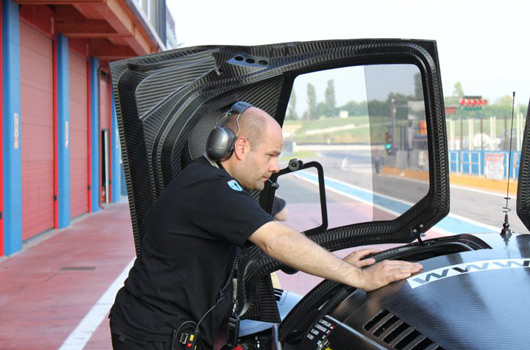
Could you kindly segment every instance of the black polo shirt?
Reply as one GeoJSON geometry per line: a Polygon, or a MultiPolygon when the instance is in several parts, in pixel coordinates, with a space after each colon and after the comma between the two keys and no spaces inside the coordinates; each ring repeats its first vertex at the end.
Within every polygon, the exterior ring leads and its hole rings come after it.
{"type": "MultiPolygon", "coordinates": [[[[233,264],[236,246],[242,246],[253,232],[273,219],[224,169],[215,167],[205,158],[201,157],[188,165],[161,194],[154,208],[148,229],[143,239],[141,254],[136,260],[123,287],[118,293],[111,314],[112,326],[133,339],[151,341],[164,341],[186,321],[198,322],[218,300],[219,291],[224,284],[233,264]]],[[[205,317],[200,326],[203,350],[213,348],[214,336],[222,320],[230,311],[232,295],[229,291],[216,307],[205,317]]]]}

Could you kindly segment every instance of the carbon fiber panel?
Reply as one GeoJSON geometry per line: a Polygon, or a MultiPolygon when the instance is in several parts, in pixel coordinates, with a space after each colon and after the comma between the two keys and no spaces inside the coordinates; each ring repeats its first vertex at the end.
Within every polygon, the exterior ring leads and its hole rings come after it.
{"type": "MultiPolygon", "coordinates": [[[[419,69],[422,77],[428,135],[430,189],[428,195],[394,221],[373,222],[332,229],[311,238],[331,251],[360,245],[387,242],[410,242],[446,215],[449,210],[448,166],[443,99],[435,42],[429,41],[387,39],[371,40],[337,40],[276,44],[250,47],[238,46],[210,46],[179,49],[112,63],[111,68],[130,207],[137,254],[141,254],[141,241],[151,209],[157,197],[188,160],[201,154],[210,126],[235,100],[244,100],[265,110],[282,125],[294,78],[300,74],[327,69],[357,65],[414,63],[419,69]]],[[[276,321],[277,311],[269,311],[269,306],[275,310],[273,293],[264,292],[270,287],[268,274],[282,265],[263,255],[256,247],[250,247],[245,254],[245,272],[242,276],[245,292],[242,304],[246,312],[244,316],[276,321]]]]}
{"type": "Polygon", "coordinates": [[[517,214],[525,226],[530,230],[530,145],[528,144],[530,141],[530,123],[528,123],[530,116],[530,102],[529,104],[525,125],[521,156],[520,158],[518,184],[516,208],[517,214]]]}

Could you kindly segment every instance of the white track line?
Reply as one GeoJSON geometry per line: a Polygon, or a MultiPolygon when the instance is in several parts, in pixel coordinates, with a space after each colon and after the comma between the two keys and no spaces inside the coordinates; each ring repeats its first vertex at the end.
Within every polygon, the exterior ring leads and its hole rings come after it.
{"type": "Polygon", "coordinates": [[[117,292],[123,285],[123,283],[127,276],[133,264],[134,260],[133,258],[126,267],[89,311],[78,325],[67,338],[59,349],[60,350],[79,350],[83,349],[94,333],[107,316],[108,312],[113,304],[117,292]]]}

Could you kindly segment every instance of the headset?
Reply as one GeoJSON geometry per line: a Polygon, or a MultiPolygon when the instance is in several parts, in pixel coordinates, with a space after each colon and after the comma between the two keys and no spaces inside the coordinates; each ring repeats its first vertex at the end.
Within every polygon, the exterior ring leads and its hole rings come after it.
{"type": "Polygon", "coordinates": [[[237,120],[236,120],[238,128],[237,135],[230,128],[223,126],[215,127],[209,134],[206,145],[206,155],[213,161],[223,161],[230,158],[234,150],[235,144],[241,130],[239,122],[239,118],[248,108],[253,107],[250,103],[240,101],[233,103],[225,115],[225,119],[234,113],[238,113],[237,120]]]}

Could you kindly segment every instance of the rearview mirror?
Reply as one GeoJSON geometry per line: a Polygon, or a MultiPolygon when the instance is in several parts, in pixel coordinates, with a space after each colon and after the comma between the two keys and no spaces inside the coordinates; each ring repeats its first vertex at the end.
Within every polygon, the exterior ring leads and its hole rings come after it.
{"type": "Polygon", "coordinates": [[[309,236],[315,234],[324,232],[327,228],[328,224],[328,219],[323,168],[319,163],[314,161],[306,163],[293,157],[288,163],[286,167],[279,172],[271,176],[271,181],[280,185],[278,189],[269,193],[269,197],[265,209],[272,214],[274,201],[279,197],[286,202],[287,217],[285,223],[289,226],[309,236]]]}

